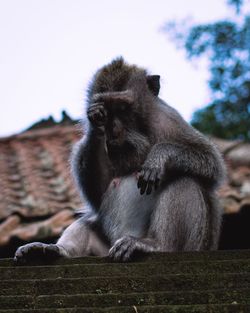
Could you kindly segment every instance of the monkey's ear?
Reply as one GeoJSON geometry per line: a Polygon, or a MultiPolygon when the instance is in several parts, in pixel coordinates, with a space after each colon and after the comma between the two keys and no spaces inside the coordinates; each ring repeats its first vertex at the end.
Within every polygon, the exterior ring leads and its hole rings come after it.
{"type": "Polygon", "coordinates": [[[158,96],[160,88],[160,75],[148,75],[147,78],[147,83],[150,90],[153,94],[153,95],[158,96]]]}

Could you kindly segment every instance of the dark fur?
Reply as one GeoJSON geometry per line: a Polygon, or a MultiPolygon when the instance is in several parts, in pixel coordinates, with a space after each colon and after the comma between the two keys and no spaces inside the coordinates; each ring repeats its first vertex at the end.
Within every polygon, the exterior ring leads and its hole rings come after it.
{"type": "MultiPolygon", "coordinates": [[[[184,121],[177,111],[158,98],[159,88],[159,76],[148,75],[146,70],[126,64],[120,57],[98,71],[89,87],[87,106],[89,122],[85,137],[75,146],[72,159],[73,174],[84,201],[89,203],[82,218],[64,234],[57,244],[61,255],[72,256],[86,255],[92,253],[101,255],[109,254],[112,258],[125,260],[129,259],[136,250],[145,251],[168,251],[213,249],[217,247],[220,228],[221,214],[214,191],[224,177],[224,167],[220,154],[210,141],[184,121]],[[86,246],[77,247],[72,234],[79,228],[81,231],[82,241],[87,242],[86,246]],[[93,248],[89,248],[92,234],[95,238],[93,248]]],[[[29,253],[23,247],[22,254],[19,249],[19,260],[29,253]]]]}

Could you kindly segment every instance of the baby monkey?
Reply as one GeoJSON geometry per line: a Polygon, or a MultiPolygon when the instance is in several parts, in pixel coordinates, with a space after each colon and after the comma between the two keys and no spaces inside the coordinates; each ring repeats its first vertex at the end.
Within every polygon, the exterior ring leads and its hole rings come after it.
{"type": "Polygon", "coordinates": [[[102,68],[96,73],[89,87],[87,101],[87,112],[88,122],[83,138],[74,146],[71,161],[72,172],[83,201],[84,206],[81,217],[66,229],[56,244],[32,243],[20,247],[15,254],[15,261],[22,263],[36,257],[47,258],[60,256],[77,257],[90,255],[109,256],[115,260],[128,261],[137,252],[206,250],[217,249],[221,220],[221,212],[215,190],[220,184],[224,176],[224,166],[221,156],[213,144],[204,136],[184,121],[177,111],[158,97],[160,86],[160,75],[148,75],[147,70],[128,64],[120,57],[102,68]]]}

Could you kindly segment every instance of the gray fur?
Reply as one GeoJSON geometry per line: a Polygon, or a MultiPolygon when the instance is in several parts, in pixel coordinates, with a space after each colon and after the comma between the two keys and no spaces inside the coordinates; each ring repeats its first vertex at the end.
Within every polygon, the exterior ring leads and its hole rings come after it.
{"type": "MultiPolygon", "coordinates": [[[[216,148],[208,139],[185,122],[178,112],[158,97],[159,87],[159,76],[147,74],[146,70],[126,64],[122,59],[118,59],[98,71],[89,87],[87,112],[89,121],[84,138],[77,143],[72,154],[72,172],[85,205],[83,216],[66,230],[55,246],[58,250],[58,255],[70,257],[93,254],[103,256],[108,254],[116,260],[128,260],[137,251],[149,252],[154,251],[180,251],[217,249],[221,220],[221,209],[218,205],[216,190],[226,175],[222,159],[216,148]]],[[[27,249],[23,246],[16,252],[17,260],[29,258],[31,248],[27,249]]]]}

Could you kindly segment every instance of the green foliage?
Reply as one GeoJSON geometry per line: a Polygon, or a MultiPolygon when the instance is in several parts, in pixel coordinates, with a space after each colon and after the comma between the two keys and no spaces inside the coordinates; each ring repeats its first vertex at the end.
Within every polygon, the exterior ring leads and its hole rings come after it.
{"type": "Polygon", "coordinates": [[[239,13],[239,12],[244,0],[229,0],[227,1],[229,5],[231,5],[235,6],[237,12],[239,13]]]}
{"type": "Polygon", "coordinates": [[[169,23],[165,29],[176,41],[179,45],[185,49],[189,59],[200,58],[204,56],[208,59],[210,73],[209,86],[212,93],[213,101],[205,108],[194,113],[192,123],[197,128],[203,132],[224,138],[232,139],[241,138],[246,140],[250,140],[250,16],[241,12],[242,0],[229,0],[228,3],[235,6],[236,10],[236,14],[233,20],[226,20],[220,21],[210,24],[204,24],[190,27],[186,32],[181,29],[181,24],[169,23]]]}

